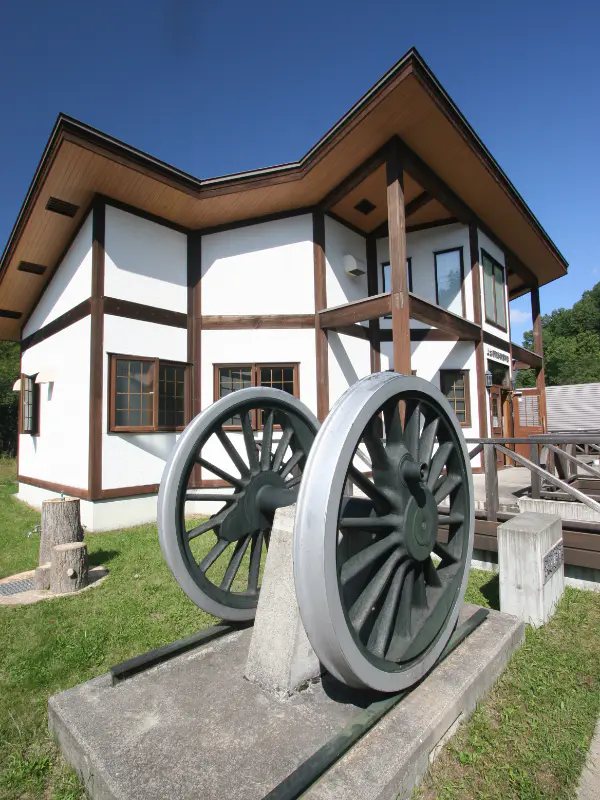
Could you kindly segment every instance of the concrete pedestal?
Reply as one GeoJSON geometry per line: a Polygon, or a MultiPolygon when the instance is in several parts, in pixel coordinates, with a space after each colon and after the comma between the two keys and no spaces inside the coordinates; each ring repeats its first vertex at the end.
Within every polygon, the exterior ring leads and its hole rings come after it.
{"type": "Polygon", "coordinates": [[[535,627],[541,626],[549,620],[564,591],[564,561],[561,518],[549,515],[531,512],[526,512],[512,518],[498,527],[498,556],[500,579],[500,605],[502,611],[516,616],[535,627]]]}
{"type": "Polygon", "coordinates": [[[247,679],[257,683],[266,690],[290,695],[321,674],[321,666],[311,646],[302,623],[295,594],[294,584],[292,550],[295,509],[294,505],[277,510],[271,533],[269,547],[245,673],[247,679]]]}

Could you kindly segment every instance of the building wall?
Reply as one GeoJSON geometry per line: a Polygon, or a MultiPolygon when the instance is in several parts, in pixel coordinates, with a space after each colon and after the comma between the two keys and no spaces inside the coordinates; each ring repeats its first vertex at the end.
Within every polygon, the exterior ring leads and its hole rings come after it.
{"type": "Polygon", "coordinates": [[[20,475],[83,489],[88,489],[89,415],[90,391],[90,317],[86,317],[25,351],[22,356],[22,373],[33,375],[43,370],[50,373],[55,380],[51,383],[40,384],[40,420],[39,435],[19,434],[18,467],[20,475]]]}
{"type": "Polygon", "coordinates": [[[185,329],[107,315],[104,320],[104,350],[102,468],[102,490],[159,483],[165,463],[175,443],[177,434],[173,432],[141,433],[108,433],[108,398],[109,394],[108,377],[109,354],[140,356],[187,362],[187,333],[185,329]]]}
{"type": "Polygon", "coordinates": [[[106,209],[104,294],[108,296],[180,312],[187,313],[187,235],[108,205],[106,209]]]}
{"type": "Polygon", "coordinates": [[[307,214],[203,236],[201,245],[202,315],[245,315],[314,313],[314,266],[312,236],[312,216],[307,214]]]}
{"type": "Polygon", "coordinates": [[[23,330],[23,339],[91,296],[92,246],[92,214],[90,213],[80,229],[58,268],[40,299],[23,330]]]}
{"type": "Polygon", "coordinates": [[[364,298],[368,295],[366,269],[366,242],[365,238],[326,215],[325,220],[326,287],[327,299],[327,307],[333,307],[364,298]],[[363,262],[365,266],[365,274],[360,276],[353,276],[346,273],[343,266],[343,259],[344,255],[351,255],[363,262]]]}

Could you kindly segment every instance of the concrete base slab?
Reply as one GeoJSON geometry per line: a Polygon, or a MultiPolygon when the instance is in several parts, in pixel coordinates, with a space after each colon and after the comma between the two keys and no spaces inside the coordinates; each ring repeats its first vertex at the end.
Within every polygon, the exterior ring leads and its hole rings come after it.
{"type": "MultiPolygon", "coordinates": [[[[377,697],[345,688],[327,676],[287,699],[268,692],[242,678],[252,630],[234,633],[151,669],[113,687],[108,673],[49,699],[49,728],[55,733],[65,756],[82,777],[89,795],[96,800],[223,798],[230,800],[260,800],[377,697]]],[[[406,796],[428,767],[430,755],[458,718],[466,716],[491,687],[524,637],[523,624],[509,615],[491,612],[487,620],[324,776],[306,795],[315,798],[388,798],[406,796]]],[[[460,618],[467,619],[477,608],[465,605],[460,618]]]]}

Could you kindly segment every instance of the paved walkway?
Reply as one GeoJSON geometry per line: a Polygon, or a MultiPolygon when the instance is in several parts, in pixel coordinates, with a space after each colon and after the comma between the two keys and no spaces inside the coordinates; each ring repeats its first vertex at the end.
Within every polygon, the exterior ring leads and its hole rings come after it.
{"type": "Polygon", "coordinates": [[[578,800],[598,800],[600,797],[600,719],[596,727],[594,735],[583,772],[580,781],[578,791],[578,800]]]}
{"type": "MultiPolygon", "coordinates": [[[[531,485],[531,474],[529,470],[523,467],[509,467],[498,471],[499,497],[500,510],[507,511],[518,511],[518,507],[517,503],[518,497],[515,493],[520,491],[531,485]]],[[[475,508],[483,510],[485,507],[485,476],[482,472],[473,475],[474,482],[475,508]]]]}

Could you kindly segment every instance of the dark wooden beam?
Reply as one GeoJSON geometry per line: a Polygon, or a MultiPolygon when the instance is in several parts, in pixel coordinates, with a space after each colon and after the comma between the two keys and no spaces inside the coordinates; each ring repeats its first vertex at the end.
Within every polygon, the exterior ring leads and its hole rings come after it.
{"type": "Polygon", "coordinates": [[[47,339],[87,316],[91,313],[91,298],[88,298],[64,313],[25,338],[21,340],[21,352],[25,351],[31,347],[47,339]]]}
{"type": "Polygon", "coordinates": [[[333,207],[348,194],[364,181],[369,175],[384,164],[389,150],[389,144],[387,143],[370,156],[332,190],[327,194],[320,204],[323,209],[327,210],[333,207]]]}
{"type": "Polygon", "coordinates": [[[415,295],[410,292],[410,317],[456,336],[461,340],[474,341],[480,341],[480,329],[477,325],[434,304],[430,303],[415,295]]]}
{"type": "Polygon", "coordinates": [[[531,304],[533,328],[533,344],[535,353],[540,357],[542,361],[541,365],[538,369],[536,379],[536,385],[540,399],[540,405],[543,418],[543,428],[545,432],[547,428],[547,413],[546,402],[545,379],[545,372],[543,364],[543,339],[542,320],[540,307],[539,286],[535,285],[531,290],[531,304]]]}
{"type": "MultiPolygon", "coordinates": [[[[375,237],[369,236],[366,242],[367,268],[367,284],[369,296],[375,296],[378,292],[378,272],[377,249],[377,241],[375,237]]],[[[369,321],[370,355],[370,364],[372,373],[381,371],[380,326],[380,322],[378,318],[369,321]]]]}
{"type": "MultiPolygon", "coordinates": [[[[191,375],[187,389],[188,394],[187,398],[190,420],[202,411],[201,400],[201,343],[202,331],[201,308],[201,269],[202,235],[196,231],[188,235],[187,242],[187,361],[192,364],[191,375]]],[[[191,488],[200,487],[202,478],[200,464],[194,466],[191,477],[191,488]]]]}
{"type": "Polygon", "coordinates": [[[391,306],[393,341],[393,367],[396,372],[411,374],[410,324],[409,299],[407,270],[404,187],[403,176],[405,167],[403,153],[396,140],[388,152],[386,164],[389,247],[391,282],[391,306]]]}
{"type": "Polygon", "coordinates": [[[316,210],[313,214],[313,245],[315,312],[313,323],[315,328],[316,346],[317,415],[319,421],[323,422],[329,411],[329,388],[328,345],[327,333],[319,313],[327,306],[326,293],[326,267],[325,244],[325,220],[323,212],[316,210]]]}
{"type": "Polygon", "coordinates": [[[380,318],[390,313],[391,307],[391,293],[385,293],[365,298],[339,306],[319,311],[317,315],[322,328],[329,329],[380,318]]]}
{"type": "Polygon", "coordinates": [[[340,326],[329,328],[327,330],[340,334],[347,335],[364,340],[370,340],[370,333],[368,327],[358,324],[352,324],[354,325],[340,326]]]}
{"type": "Polygon", "coordinates": [[[90,384],[88,487],[89,499],[93,501],[100,499],[102,488],[102,417],[103,395],[103,376],[104,356],[103,351],[104,329],[104,310],[103,306],[105,263],[105,227],[106,207],[104,201],[98,199],[93,208],[92,270],[91,303],[90,384]]]}
{"type": "Polygon", "coordinates": [[[249,329],[300,329],[313,328],[315,324],[315,314],[303,314],[289,315],[283,314],[281,315],[202,315],[201,320],[202,330],[249,329]]]}
{"type": "MultiPolygon", "coordinates": [[[[476,225],[472,223],[469,227],[469,244],[471,267],[471,273],[474,303],[474,323],[480,327],[479,338],[475,345],[477,390],[478,404],[479,435],[484,439],[487,435],[488,418],[487,411],[487,397],[485,385],[485,358],[482,326],[482,303],[481,270],[479,259],[479,251],[478,230],[476,225]]],[[[480,465],[483,466],[483,459],[480,465]]]]}
{"type": "MultiPolygon", "coordinates": [[[[457,223],[459,221],[454,217],[449,217],[413,225],[406,225],[406,234],[440,227],[457,223]]],[[[388,223],[385,221],[371,232],[371,235],[378,239],[388,237],[388,223]]]]}
{"type": "MultiPolygon", "coordinates": [[[[410,333],[411,342],[436,341],[460,341],[457,335],[449,333],[445,331],[434,328],[420,329],[422,328],[411,328],[410,333]]],[[[387,342],[392,341],[392,332],[390,328],[383,328],[380,332],[381,341],[387,342]]]]}
{"type": "Polygon", "coordinates": [[[434,199],[428,191],[424,191],[414,198],[410,202],[406,204],[405,213],[406,221],[412,215],[418,211],[434,199]]]}
{"type": "Polygon", "coordinates": [[[171,310],[106,296],[103,300],[104,313],[113,316],[117,316],[165,325],[172,327],[187,328],[188,322],[188,314],[181,312],[176,312],[171,310]]]}

